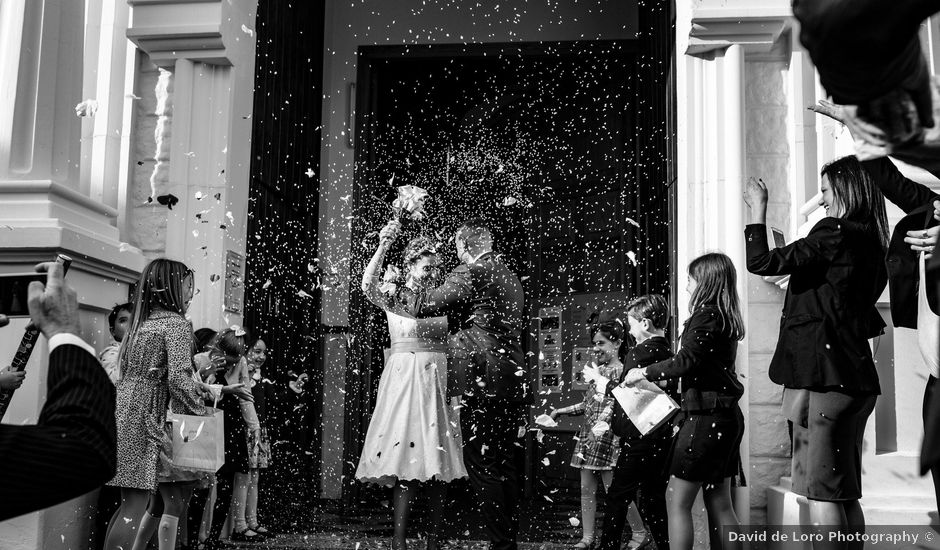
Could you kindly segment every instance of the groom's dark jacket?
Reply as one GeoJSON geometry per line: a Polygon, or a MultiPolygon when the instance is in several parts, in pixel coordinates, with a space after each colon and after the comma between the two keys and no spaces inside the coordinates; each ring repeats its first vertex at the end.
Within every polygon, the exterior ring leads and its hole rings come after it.
{"type": "Polygon", "coordinates": [[[524,296],[520,281],[502,262],[497,254],[489,252],[470,264],[461,265],[452,271],[441,286],[415,294],[410,305],[411,313],[417,318],[447,315],[451,321],[452,335],[449,342],[452,375],[465,376],[465,395],[520,403],[529,399],[528,379],[521,342],[524,296]]]}

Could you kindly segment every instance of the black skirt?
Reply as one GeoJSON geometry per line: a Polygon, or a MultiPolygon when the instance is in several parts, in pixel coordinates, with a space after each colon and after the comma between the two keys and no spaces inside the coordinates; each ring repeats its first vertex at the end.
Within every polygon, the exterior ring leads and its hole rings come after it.
{"type": "Polygon", "coordinates": [[[670,462],[669,473],[681,479],[688,481],[708,483],[720,483],[725,479],[737,475],[740,456],[740,446],[744,431],[744,417],[739,407],[736,403],[732,408],[710,410],[706,414],[686,413],[684,418],[679,422],[679,430],[673,445],[670,462]]]}

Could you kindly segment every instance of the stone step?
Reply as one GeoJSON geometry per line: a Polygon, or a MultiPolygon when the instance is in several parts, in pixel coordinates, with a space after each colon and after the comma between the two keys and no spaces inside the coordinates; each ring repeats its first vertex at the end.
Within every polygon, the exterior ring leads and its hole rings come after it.
{"type": "MultiPolygon", "coordinates": [[[[878,493],[865,495],[861,501],[867,524],[874,525],[912,525],[925,526],[937,523],[936,499],[932,492],[928,495],[899,493],[891,494],[878,493]]],[[[805,498],[792,492],[792,480],[788,477],[782,477],[779,484],[768,489],[768,502],[767,523],[775,525],[792,525],[808,521],[808,505],[805,498]]]]}
{"type": "Polygon", "coordinates": [[[891,452],[863,457],[863,495],[909,495],[929,497],[933,497],[934,491],[932,482],[929,476],[919,476],[919,454],[910,452],[891,452]]]}

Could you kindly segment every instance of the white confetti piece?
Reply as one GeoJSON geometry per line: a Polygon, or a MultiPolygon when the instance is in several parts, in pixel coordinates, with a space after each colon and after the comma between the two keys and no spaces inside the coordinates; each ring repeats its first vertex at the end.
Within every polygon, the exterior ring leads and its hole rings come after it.
{"type": "Polygon", "coordinates": [[[514,197],[509,196],[504,199],[502,203],[503,207],[508,207],[514,205],[518,203],[518,199],[514,197]]]}
{"type": "Polygon", "coordinates": [[[574,517],[570,517],[569,519],[569,523],[570,523],[572,527],[577,527],[581,524],[579,519],[574,517]]]}
{"type": "Polygon", "coordinates": [[[635,266],[639,265],[636,259],[636,253],[633,251],[628,251],[626,254],[628,258],[634,266],[635,266]]]}
{"type": "Polygon", "coordinates": [[[243,32],[249,35],[249,36],[253,36],[254,35],[254,31],[246,26],[247,25],[242,24],[241,27],[242,32],[243,32]]]}
{"type": "Polygon", "coordinates": [[[638,228],[640,228],[641,227],[639,223],[632,219],[628,217],[625,217],[626,221],[632,225],[633,225],[638,228]]]}
{"type": "Polygon", "coordinates": [[[315,174],[314,170],[312,168],[308,168],[305,173],[305,175],[309,178],[313,178],[315,174]]]}
{"type": "Polygon", "coordinates": [[[272,285],[272,282],[269,278],[262,286],[262,290],[264,290],[268,288],[272,285]]]}

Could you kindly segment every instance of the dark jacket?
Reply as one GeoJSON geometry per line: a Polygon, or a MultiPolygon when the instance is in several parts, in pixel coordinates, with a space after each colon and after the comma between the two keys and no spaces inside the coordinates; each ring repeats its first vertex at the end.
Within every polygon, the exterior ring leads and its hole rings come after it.
{"type": "Polygon", "coordinates": [[[415,294],[410,308],[413,315],[420,318],[446,315],[458,322],[449,326],[455,333],[450,339],[451,371],[465,369],[466,386],[465,393],[491,399],[519,402],[530,399],[521,342],[524,296],[520,281],[494,253],[488,253],[468,265],[461,265],[452,271],[441,286],[415,294]]]}
{"type": "Polygon", "coordinates": [[[819,73],[822,84],[838,104],[860,104],[878,97],[898,87],[904,79],[919,69],[923,55],[918,35],[921,22],[940,8],[935,0],[792,0],[794,15],[800,22],[800,40],[809,52],[819,73]]]}
{"type": "Polygon", "coordinates": [[[700,393],[713,392],[724,397],[732,398],[736,401],[744,392],[743,384],[736,378],[735,363],[738,341],[732,337],[728,329],[724,328],[719,308],[715,305],[705,304],[696,309],[686,323],[680,339],[680,348],[674,357],[648,366],[646,378],[651,381],[674,378],[680,378],[684,401],[690,389],[700,393]]]}
{"type": "Polygon", "coordinates": [[[868,339],[883,333],[884,323],[875,306],[887,282],[883,250],[878,238],[859,224],[842,219],[828,217],[819,221],[807,236],[782,248],[768,249],[765,224],[751,224],[745,228],[748,271],[758,275],[791,275],[785,298],[778,343],[768,372],[772,381],[790,388],[835,389],[848,393],[871,394],[881,393],[868,339]]]}
{"type": "MultiPolygon", "coordinates": [[[[607,385],[606,392],[607,397],[613,397],[613,390],[617,387],[617,383],[622,383],[628,371],[634,368],[642,368],[667,359],[673,355],[668,340],[663,337],[652,337],[636,345],[629,351],[623,361],[624,367],[620,378],[616,384],[613,380],[607,385]]],[[[613,433],[621,438],[621,445],[628,444],[630,439],[638,439],[643,437],[615,398],[610,425],[613,433]]],[[[647,435],[648,438],[667,438],[672,436],[672,427],[671,423],[666,423],[659,429],[647,435]]],[[[679,401],[678,388],[678,379],[668,380],[668,385],[664,389],[674,400],[679,401]]]]}
{"type": "Polygon", "coordinates": [[[88,492],[111,480],[116,470],[116,448],[115,389],[96,357],[78,346],[66,344],[56,347],[49,356],[47,399],[36,425],[0,425],[0,454],[3,464],[3,479],[0,483],[0,521],[64,502],[88,492]]]}
{"type": "MultiPolygon", "coordinates": [[[[894,326],[917,329],[919,278],[919,254],[913,251],[908,243],[904,242],[907,232],[913,230],[923,230],[934,226],[938,223],[933,216],[934,209],[933,204],[940,196],[925,186],[905,178],[887,157],[863,162],[866,169],[887,199],[908,214],[898,222],[891,237],[887,255],[887,269],[892,319],[894,326]]],[[[938,313],[937,278],[935,271],[927,271],[928,280],[926,288],[928,301],[932,311],[938,313]]]]}

